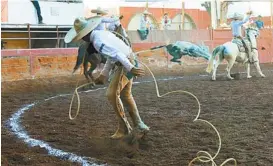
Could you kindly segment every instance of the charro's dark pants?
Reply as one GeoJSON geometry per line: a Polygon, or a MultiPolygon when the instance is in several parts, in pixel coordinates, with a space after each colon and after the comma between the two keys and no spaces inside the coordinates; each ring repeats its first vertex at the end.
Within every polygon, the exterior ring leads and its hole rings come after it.
{"type": "Polygon", "coordinates": [[[39,23],[41,23],[43,19],[41,15],[41,11],[39,3],[37,0],[31,1],[33,4],[37,12],[38,19],[39,23]]]}

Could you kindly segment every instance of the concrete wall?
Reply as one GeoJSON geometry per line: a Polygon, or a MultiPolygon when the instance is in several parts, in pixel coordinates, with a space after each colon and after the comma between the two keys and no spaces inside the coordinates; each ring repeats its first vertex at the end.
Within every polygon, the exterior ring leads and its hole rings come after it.
{"type": "MultiPolygon", "coordinates": [[[[64,25],[69,25],[73,24],[75,18],[80,16],[83,17],[84,15],[84,4],[82,3],[73,3],[57,2],[39,1],[39,3],[41,10],[41,14],[43,18],[43,22],[47,24],[64,25]]],[[[36,10],[30,0],[9,0],[7,1],[8,5],[8,18],[5,20],[10,24],[24,24],[28,23],[33,24],[37,24],[38,22],[36,11],[36,10]],[[22,15],[23,12],[23,17],[22,15]]]]}
{"type": "MultiPolygon", "coordinates": [[[[70,76],[76,61],[77,48],[48,48],[46,49],[25,49],[3,50],[1,51],[2,73],[2,81],[8,81],[25,79],[64,76],[70,76]]],[[[133,46],[133,50],[135,51],[145,50],[155,46],[165,44],[166,39],[169,39],[173,42],[180,40],[188,41],[199,44],[204,44],[209,47],[210,51],[217,46],[231,40],[231,34],[230,30],[216,30],[212,31],[204,30],[195,30],[193,31],[167,31],[164,37],[164,31],[156,31],[152,32],[147,40],[143,41],[140,40],[137,32],[130,32],[129,35],[132,40],[133,46]]],[[[140,60],[149,65],[152,69],[154,71],[166,70],[166,68],[176,70],[180,68],[181,70],[181,66],[175,63],[169,61],[170,57],[161,49],[156,51],[140,54],[140,60]]],[[[258,41],[259,58],[261,63],[273,63],[273,30],[263,30],[258,41]],[[261,50],[261,47],[265,47],[265,50],[261,50]]],[[[206,64],[207,62],[200,58],[183,57],[182,61],[184,66],[191,65],[206,64]]]]}
{"type": "Polygon", "coordinates": [[[77,49],[74,48],[70,49],[53,49],[32,49],[10,50],[1,50],[2,57],[1,59],[2,81],[8,81],[35,78],[51,77],[71,74],[71,72],[75,64],[76,60],[77,49]]]}
{"type": "MultiPolygon", "coordinates": [[[[54,49],[38,49],[4,50],[1,51],[2,55],[1,62],[2,77],[2,81],[11,81],[27,79],[44,78],[63,76],[67,76],[71,75],[76,62],[77,49],[73,48],[61,49],[56,48],[54,49]]],[[[144,53],[139,56],[139,60],[140,60],[149,66],[153,71],[158,72],[164,71],[167,68],[174,70],[182,67],[176,63],[170,63],[170,57],[162,49],[157,51],[152,52],[144,53]]],[[[207,62],[202,59],[185,57],[182,62],[187,65],[203,64],[207,62]]],[[[159,44],[160,43],[156,43],[144,44],[140,43],[138,44],[134,44],[134,50],[137,51],[148,49],[159,44]]],[[[76,74],[80,74],[81,70],[78,70],[76,74]]]]}
{"type": "MultiPolygon", "coordinates": [[[[197,29],[207,29],[209,26],[210,28],[210,18],[209,14],[205,11],[202,11],[198,9],[185,9],[185,14],[190,18],[191,18],[196,26],[197,29]]],[[[122,25],[127,29],[128,29],[128,26],[131,20],[136,14],[141,13],[145,10],[144,9],[140,7],[120,7],[120,14],[124,15],[124,17],[121,21],[122,25]]],[[[150,7],[149,12],[152,13],[152,16],[156,23],[161,23],[162,15],[163,17],[164,12],[167,12],[170,18],[171,19],[172,19],[179,14],[181,14],[181,9],[158,8],[151,8],[150,7]]]]}
{"type": "Polygon", "coordinates": [[[4,23],[8,22],[8,0],[1,0],[1,23],[4,23]]]}

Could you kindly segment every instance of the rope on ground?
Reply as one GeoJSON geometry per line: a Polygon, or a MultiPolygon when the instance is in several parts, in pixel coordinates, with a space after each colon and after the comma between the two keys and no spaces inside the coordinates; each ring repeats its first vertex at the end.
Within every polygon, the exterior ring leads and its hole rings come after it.
{"type": "MultiPolygon", "coordinates": [[[[78,93],[78,89],[82,88],[83,87],[88,85],[93,84],[93,82],[89,82],[91,83],[88,83],[81,85],[77,87],[76,85],[76,87],[72,96],[72,97],[69,110],[69,116],[70,120],[73,120],[78,116],[80,108],[80,98],[78,93]],[[74,98],[76,94],[77,98],[78,104],[76,113],[74,117],[72,117],[71,112],[74,99],[74,98]]],[[[78,83],[77,84],[78,86],[78,83]]]]}
{"type": "MultiPolygon", "coordinates": [[[[181,90],[171,91],[161,95],[159,91],[159,88],[155,77],[153,73],[147,65],[142,62],[138,60],[138,62],[142,64],[150,73],[151,74],[155,84],[156,91],[157,97],[161,98],[170,94],[179,93],[181,93],[189,95],[195,99],[198,105],[198,112],[193,122],[195,122],[199,121],[205,123],[209,125],[213,128],[216,133],[218,137],[219,144],[218,149],[214,156],[212,156],[209,152],[205,151],[198,151],[197,153],[197,157],[191,160],[188,166],[192,166],[194,162],[198,161],[201,162],[206,163],[211,162],[212,166],[217,166],[216,162],[214,160],[218,155],[220,151],[222,143],[221,142],[221,138],[220,134],[216,128],[213,124],[206,120],[202,119],[199,118],[201,111],[201,105],[199,99],[195,95],[190,92],[181,90]]],[[[69,118],[72,120],[76,118],[78,116],[80,107],[80,100],[78,92],[78,89],[88,85],[92,83],[88,83],[80,86],[75,89],[70,105],[69,114],[69,118]],[[75,95],[76,94],[78,102],[78,105],[76,114],[73,118],[71,115],[71,111],[72,105],[75,95]]],[[[236,159],[232,158],[228,158],[221,164],[219,165],[222,166],[229,162],[233,162],[235,166],[237,166],[237,162],[236,159]]],[[[124,38],[126,42],[128,42],[126,38],[125,38],[121,35],[115,32],[114,33],[124,38]]],[[[149,50],[151,49],[147,50],[145,51],[151,51],[149,50]]]]}
{"type": "MultiPolygon", "coordinates": [[[[145,66],[152,76],[153,79],[155,84],[156,91],[157,97],[161,98],[170,94],[179,93],[183,93],[192,96],[196,101],[198,105],[198,112],[194,120],[193,120],[194,122],[199,121],[205,123],[209,125],[213,128],[216,133],[218,137],[219,144],[218,149],[216,153],[212,158],[212,156],[209,152],[205,151],[198,151],[197,153],[197,157],[191,160],[191,161],[189,164],[189,166],[191,166],[194,162],[198,160],[201,162],[206,163],[211,162],[212,164],[212,166],[217,166],[214,160],[218,155],[220,151],[221,147],[221,138],[219,133],[215,126],[213,124],[206,120],[200,119],[199,118],[201,111],[201,105],[199,100],[195,95],[190,92],[181,90],[171,91],[161,95],[159,91],[158,85],[155,77],[153,73],[147,65],[140,61],[138,62],[145,66]]],[[[233,161],[235,166],[237,165],[236,159],[232,158],[230,158],[226,160],[219,166],[222,166],[231,161],[233,161]]]]}

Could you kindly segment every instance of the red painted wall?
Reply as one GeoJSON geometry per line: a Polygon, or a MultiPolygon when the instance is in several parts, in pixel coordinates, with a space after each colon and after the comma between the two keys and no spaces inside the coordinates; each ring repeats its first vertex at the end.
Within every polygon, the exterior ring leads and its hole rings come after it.
{"type": "MultiPolygon", "coordinates": [[[[44,77],[55,77],[65,75],[67,76],[70,75],[76,62],[77,48],[50,48],[46,49],[25,49],[5,50],[1,50],[1,57],[2,81],[10,81],[15,80],[35,78],[44,77]]],[[[209,46],[210,51],[217,46],[231,40],[231,30],[196,30],[188,32],[192,34],[195,33],[199,33],[198,37],[190,42],[194,42],[203,41],[205,45],[209,46]]],[[[273,62],[273,30],[265,30],[260,31],[261,35],[258,41],[259,58],[261,63],[268,63],[273,62]],[[265,47],[265,50],[261,50],[261,47],[265,47]]],[[[149,63],[150,56],[153,55],[152,61],[163,62],[167,62],[163,49],[158,51],[145,53],[140,55],[140,58],[145,62],[149,63]]],[[[150,42],[144,41],[141,43],[133,43],[133,49],[136,53],[136,51],[145,50],[155,46],[161,45],[165,43],[163,43],[148,41],[150,42]]],[[[191,61],[190,60],[189,64],[195,65],[195,59],[191,61]]],[[[155,63],[151,63],[148,65],[155,65],[155,63]]],[[[154,69],[159,66],[153,66],[154,69]]]]}
{"type": "MultiPolygon", "coordinates": [[[[189,15],[197,26],[196,28],[199,29],[207,29],[210,25],[210,17],[208,13],[206,11],[202,11],[198,9],[185,9],[185,14],[189,15]]],[[[138,13],[142,13],[144,10],[144,8],[138,7],[120,7],[120,14],[124,16],[124,17],[121,21],[122,25],[126,28],[127,28],[130,21],[133,16],[138,13]]],[[[166,12],[168,13],[170,18],[173,19],[176,15],[181,13],[181,9],[175,9],[157,8],[149,8],[149,12],[152,13],[153,17],[155,18],[157,22],[161,22],[164,12],[166,12]]]]}

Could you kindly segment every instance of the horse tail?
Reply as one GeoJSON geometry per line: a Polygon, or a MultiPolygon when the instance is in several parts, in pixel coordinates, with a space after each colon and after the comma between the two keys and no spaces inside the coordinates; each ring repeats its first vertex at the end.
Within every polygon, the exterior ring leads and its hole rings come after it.
{"type": "Polygon", "coordinates": [[[216,56],[219,55],[217,56],[222,56],[223,54],[223,52],[225,48],[223,45],[221,45],[219,46],[214,49],[210,58],[209,61],[206,71],[206,72],[211,73],[213,66],[213,61],[214,61],[216,56]]]}
{"type": "Polygon", "coordinates": [[[83,63],[84,59],[85,56],[84,56],[86,52],[86,45],[88,44],[84,43],[82,44],[81,44],[78,50],[78,54],[76,64],[74,68],[73,73],[79,68],[82,63],[83,63]]]}

